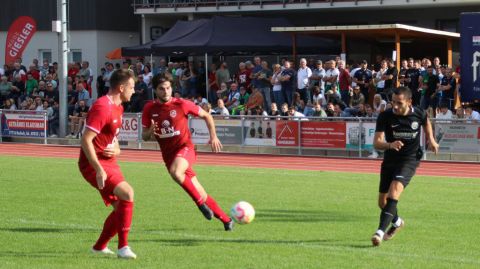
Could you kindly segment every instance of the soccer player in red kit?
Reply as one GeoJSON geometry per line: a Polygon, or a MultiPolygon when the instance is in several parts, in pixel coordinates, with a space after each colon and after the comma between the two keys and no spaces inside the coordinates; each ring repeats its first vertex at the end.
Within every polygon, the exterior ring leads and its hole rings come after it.
{"type": "Polygon", "coordinates": [[[113,210],[105,221],[102,233],[92,249],[92,253],[105,254],[115,254],[106,245],[118,233],[118,258],[135,259],[136,255],[130,248],[127,241],[132,219],[133,205],[133,189],[125,180],[115,157],[120,154],[120,150],[117,137],[122,125],[122,115],[123,111],[122,102],[128,102],[134,92],[134,75],[129,70],[121,69],[114,72],[110,79],[111,86],[109,92],[94,103],[87,115],[86,120],[85,130],[81,140],[81,148],[78,166],[85,180],[99,191],[105,204],[113,206],[113,210]]]}
{"type": "Polygon", "coordinates": [[[204,119],[209,130],[211,147],[213,152],[218,152],[222,149],[222,145],[216,134],[214,122],[211,115],[192,102],[187,100],[172,97],[171,79],[162,74],[158,74],[152,80],[152,85],[155,90],[158,100],[147,103],[144,108],[142,117],[143,133],[143,140],[149,140],[153,134],[160,146],[163,159],[170,175],[190,196],[199,208],[206,219],[211,220],[213,215],[222,221],[227,232],[233,230],[233,221],[218,205],[212,197],[208,195],[198,180],[192,166],[196,159],[196,155],[188,126],[188,115],[198,116],[204,119]]]}

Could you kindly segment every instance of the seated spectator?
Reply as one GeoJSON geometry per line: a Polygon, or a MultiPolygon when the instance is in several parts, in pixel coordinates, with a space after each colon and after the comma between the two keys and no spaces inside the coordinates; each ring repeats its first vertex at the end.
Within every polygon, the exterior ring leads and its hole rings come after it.
{"type": "Polygon", "coordinates": [[[461,108],[457,108],[455,112],[455,115],[452,117],[455,119],[464,119],[465,117],[465,111],[464,109],[460,107],[461,108]]]}
{"type": "Polygon", "coordinates": [[[1,75],[0,86],[0,102],[2,102],[6,100],[9,96],[12,89],[12,83],[8,81],[8,77],[3,75],[2,77],[1,75]]]}
{"type": "Polygon", "coordinates": [[[213,112],[212,107],[210,103],[202,103],[201,106],[201,108],[205,111],[210,114],[214,114],[214,110],[213,112]]]}
{"type": "Polygon", "coordinates": [[[295,106],[290,106],[288,110],[288,116],[289,116],[291,120],[300,120],[300,118],[305,118],[305,115],[297,111],[295,106]]]}
{"type": "Polygon", "coordinates": [[[43,111],[44,109],[43,102],[41,97],[36,97],[34,101],[34,106],[36,111],[43,111]]]}
{"type": "Polygon", "coordinates": [[[262,93],[255,87],[252,87],[252,93],[249,98],[245,106],[245,111],[246,109],[247,114],[252,114],[252,110],[263,106],[264,100],[262,93]]]}
{"type": "Polygon", "coordinates": [[[381,98],[383,97],[379,94],[375,94],[374,96],[373,103],[373,108],[376,113],[379,114],[384,111],[385,111],[387,102],[381,98]]]}
{"type": "MultiPolygon", "coordinates": [[[[83,100],[84,101],[86,106],[89,107],[90,107],[91,103],[91,99],[89,94],[82,83],[78,83],[77,85],[76,83],[76,90],[78,94],[77,100],[78,99],[77,107],[78,107],[79,102],[83,100]]],[[[48,89],[48,84],[47,87],[48,89]]]]}
{"type": "Polygon", "coordinates": [[[227,108],[226,108],[222,99],[218,99],[217,103],[217,107],[215,111],[216,113],[214,114],[224,116],[229,116],[230,114],[227,108]]]}
{"type": "Polygon", "coordinates": [[[53,102],[49,104],[49,106],[47,110],[48,122],[48,129],[49,137],[53,138],[58,137],[59,121],[59,105],[58,101],[53,101],[53,102]]]}
{"type": "Polygon", "coordinates": [[[26,96],[32,96],[34,92],[38,89],[38,82],[33,76],[31,73],[28,73],[27,76],[26,87],[25,85],[26,92],[26,96]]]}
{"type": "MultiPolygon", "coordinates": [[[[320,103],[321,102],[315,102],[313,108],[312,114],[310,116],[314,117],[325,118],[327,117],[327,115],[325,111],[323,109],[320,103]]],[[[307,114],[306,116],[308,116],[307,114]]]]}
{"type": "Polygon", "coordinates": [[[295,111],[302,111],[302,113],[305,109],[305,105],[304,101],[301,97],[300,93],[299,92],[295,92],[293,93],[293,97],[292,106],[296,107],[295,108],[295,111]]]}
{"type": "Polygon", "coordinates": [[[465,118],[474,121],[467,121],[467,123],[476,123],[480,121],[480,113],[474,110],[472,106],[467,106],[465,109],[465,118]]]}
{"type": "Polygon", "coordinates": [[[222,99],[225,102],[228,96],[228,88],[226,83],[224,82],[223,81],[220,85],[220,89],[217,90],[216,94],[218,99],[222,99]]]}
{"type": "Polygon", "coordinates": [[[238,87],[236,83],[233,83],[230,85],[230,89],[227,96],[225,103],[225,105],[230,112],[240,104],[239,100],[240,98],[240,91],[239,93],[238,87]]]}
{"type": "Polygon", "coordinates": [[[439,122],[441,120],[448,120],[453,118],[453,114],[452,113],[448,108],[448,104],[444,102],[443,101],[438,109],[437,107],[436,116],[437,122],[439,122]]]}
{"type": "Polygon", "coordinates": [[[283,103],[281,107],[281,110],[280,115],[283,117],[287,117],[288,115],[288,105],[287,103],[283,103]]]}
{"type": "Polygon", "coordinates": [[[25,83],[20,75],[14,77],[14,81],[13,81],[11,90],[10,94],[10,98],[13,98],[16,102],[20,102],[24,100],[25,98],[25,83]]]}
{"type": "Polygon", "coordinates": [[[85,100],[79,100],[78,102],[78,106],[74,111],[73,115],[69,115],[70,122],[69,127],[70,125],[70,135],[67,136],[67,138],[80,138],[80,132],[83,128],[86,116],[88,112],[89,108],[86,104],[85,100]]]}
{"type": "Polygon", "coordinates": [[[244,111],[246,103],[247,103],[249,98],[250,94],[247,92],[245,87],[240,87],[240,91],[239,104],[238,106],[232,109],[232,115],[239,115],[244,111]]]}
{"type": "Polygon", "coordinates": [[[267,116],[272,117],[272,118],[281,116],[281,112],[279,111],[276,103],[274,102],[272,102],[269,112],[265,111],[263,112],[263,116],[267,116]]]}
{"type": "Polygon", "coordinates": [[[312,98],[312,104],[314,104],[318,102],[322,107],[325,107],[327,103],[324,94],[323,95],[319,86],[314,86],[312,92],[313,93],[312,98]]]}
{"type": "Polygon", "coordinates": [[[47,82],[46,86],[46,90],[44,98],[49,102],[55,100],[59,101],[59,92],[58,90],[54,88],[53,84],[49,82],[47,82]]]}
{"type": "Polygon", "coordinates": [[[365,104],[365,109],[366,113],[365,117],[367,117],[376,118],[378,115],[369,104],[365,104]]]}
{"type": "Polygon", "coordinates": [[[208,100],[201,95],[202,94],[197,94],[195,97],[194,103],[197,105],[202,106],[204,104],[208,104],[208,100]]]}

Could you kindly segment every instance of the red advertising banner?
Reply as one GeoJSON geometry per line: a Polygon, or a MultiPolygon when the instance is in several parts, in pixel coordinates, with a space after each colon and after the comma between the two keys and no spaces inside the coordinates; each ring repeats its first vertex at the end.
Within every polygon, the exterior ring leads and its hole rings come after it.
{"type": "Polygon", "coordinates": [[[302,147],[329,148],[346,148],[346,122],[325,122],[305,121],[301,123],[301,143],[302,147]]]}
{"type": "Polygon", "coordinates": [[[294,147],[298,146],[298,122],[281,120],[276,122],[276,145],[279,146],[285,146],[294,147]]]}
{"type": "Polygon", "coordinates": [[[22,57],[23,52],[27,46],[30,40],[34,34],[36,30],[36,23],[34,19],[30,17],[26,16],[21,16],[14,21],[11,25],[9,29],[6,41],[5,56],[5,63],[8,64],[14,63],[16,59],[22,57]]]}

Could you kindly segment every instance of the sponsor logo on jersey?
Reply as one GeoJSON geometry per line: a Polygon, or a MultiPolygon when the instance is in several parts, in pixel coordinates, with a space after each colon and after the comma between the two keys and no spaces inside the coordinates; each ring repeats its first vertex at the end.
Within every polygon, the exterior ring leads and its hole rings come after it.
{"type": "Polygon", "coordinates": [[[417,130],[419,127],[419,123],[417,121],[413,121],[411,124],[411,128],[414,130],[417,130]]]}
{"type": "Polygon", "coordinates": [[[171,110],[170,113],[170,117],[175,118],[177,114],[176,110],[171,110]]]}

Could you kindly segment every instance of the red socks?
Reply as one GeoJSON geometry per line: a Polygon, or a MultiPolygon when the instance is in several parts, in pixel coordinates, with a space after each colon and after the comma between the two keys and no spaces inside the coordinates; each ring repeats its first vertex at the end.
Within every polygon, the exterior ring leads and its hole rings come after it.
{"type": "Polygon", "coordinates": [[[193,177],[187,173],[186,172],[184,183],[183,181],[182,187],[189,195],[196,204],[198,206],[203,204],[203,201],[201,196],[198,191],[195,187],[191,179],[193,177]]]}
{"type": "Polygon", "coordinates": [[[219,219],[224,223],[226,223],[230,221],[231,219],[225,213],[218,205],[216,201],[210,196],[207,196],[206,204],[213,212],[215,217],[219,219]]]}
{"type": "Polygon", "coordinates": [[[118,249],[128,245],[128,232],[129,234],[132,219],[133,209],[133,202],[123,200],[119,200],[119,202],[117,208],[117,220],[118,244],[118,249]]]}
{"type": "Polygon", "coordinates": [[[107,218],[104,223],[104,226],[101,234],[95,245],[92,247],[96,250],[102,250],[107,247],[108,242],[117,234],[117,218],[116,211],[112,211],[110,215],[107,218]]]}

